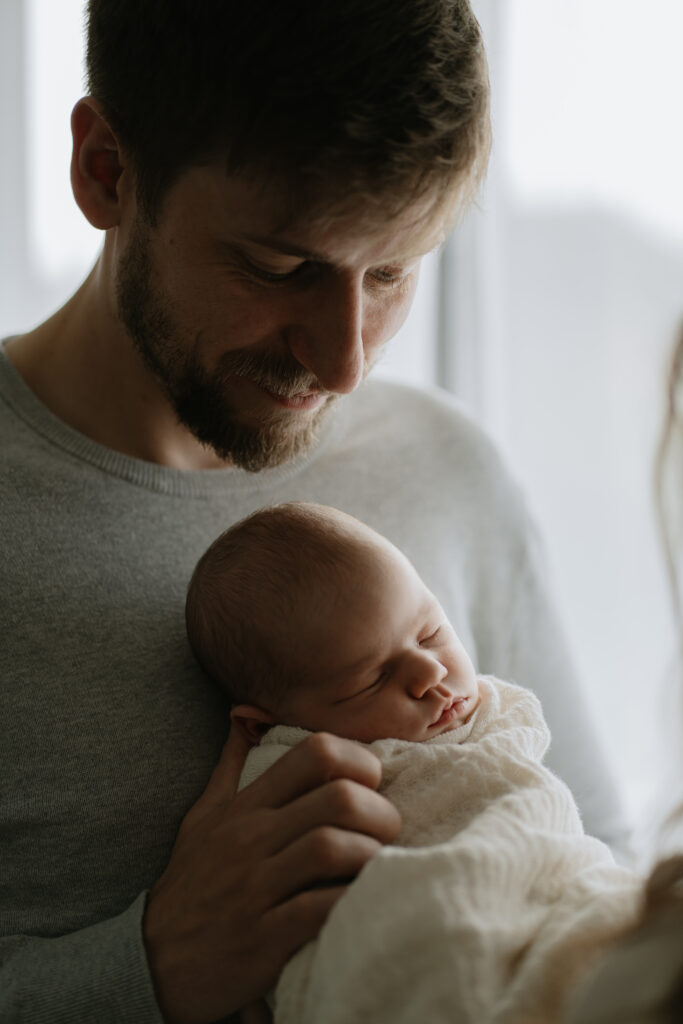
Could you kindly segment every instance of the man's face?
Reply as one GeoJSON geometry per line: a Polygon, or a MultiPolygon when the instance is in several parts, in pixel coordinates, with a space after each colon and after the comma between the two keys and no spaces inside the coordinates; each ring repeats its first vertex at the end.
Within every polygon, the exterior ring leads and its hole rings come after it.
{"type": "Polygon", "coordinates": [[[353,391],[364,379],[383,347],[405,321],[414,294],[421,256],[441,240],[441,224],[412,207],[391,223],[370,227],[364,209],[345,214],[322,226],[301,216],[284,228],[283,206],[277,197],[230,177],[218,166],[191,168],[169,191],[156,227],[138,217],[131,225],[118,266],[116,292],[118,315],[146,366],[161,387],[181,423],[226,461],[253,471],[283,463],[313,443],[320,422],[338,396],[353,391]]]}
{"type": "Polygon", "coordinates": [[[299,682],[278,706],[276,721],[317,731],[324,730],[364,742],[390,737],[420,742],[453,729],[470,717],[480,701],[473,664],[433,594],[428,590],[409,561],[388,542],[374,540],[355,554],[344,553],[344,564],[353,561],[352,570],[344,570],[353,584],[348,587],[336,580],[301,606],[301,630],[291,627],[298,638],[300,668],[294,671],[299,682]]]}

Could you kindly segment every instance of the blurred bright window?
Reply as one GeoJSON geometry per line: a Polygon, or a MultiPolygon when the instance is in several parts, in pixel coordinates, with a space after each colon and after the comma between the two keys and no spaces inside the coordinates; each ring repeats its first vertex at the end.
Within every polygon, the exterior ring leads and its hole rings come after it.
{"type": "Polygon", "coordinates": [[[683,5],[676,0],[488,0],[499,15],[492,53],[496,145],[487,210],[497,225],[498,249],[489,253],[492,283],[488,298],[496,307],[498,337],[480,340],[493,349],[498,370],[498,417],[492,424],[531,497],[548,541],[563,605],[587,690],[630,810],[636,817],[646,811],[665,771],[668,754],[683,734],[671,711],[679,707],[672,688],[674,637],[655,520],[653,470],[669,353],[683,313],[683,134],[680,130],[680,107],[683,96],[683,5]]]}
{"type": "Polygon", "coordinates": [[[508,0],[499,5],[503,11],[505,91],[499,98],[502,116],[501,156],[511,189],[520,200],[536,204],[597,204],[641,223],[647,229],[681,242],[683,238],[683,203],[681,199],[681,174],[683,167],[683,133],[680,129],[680,105],[683,98],[683,62],[680,55],[683,36],[683,4],[675,0],[508,0]]]}
{"type": "Polygon", "coordinates": [[[69,173],[71,147],[70,112],[75,102],[84,92],[83,43],[82,36],[83,0],[26,0],[26,80],[28,172],[29,252],[37,273],[42,277],[53,280],[81,274],[91,263],[101,243],[100,233],[91,227],[75,206],[71,191],[69,173]]]}

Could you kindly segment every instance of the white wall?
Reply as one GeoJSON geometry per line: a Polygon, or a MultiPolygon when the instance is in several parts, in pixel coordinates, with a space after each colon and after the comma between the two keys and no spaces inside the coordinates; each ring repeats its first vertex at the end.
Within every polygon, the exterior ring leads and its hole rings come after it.
{"type": "Polygon", "coordinates": [[[671,0],[505,0],[492,61],[496,101],[496,146],[491,214],[496,224],[495,274],[496,335],[489,344],[495,354],[497,414],[491,425],[528,490],[547,539],[559,590],[589,696],[632,814],[646,816],[672,750],[661,741],[664,728],[681,744],[682,722],[671,722],[671,671],[674,637],[653,508],[653,460],[662,413],[665,372],[676,329],[683,316],[683,137],[679,130],[683,75],[679,46],[683,33],[683,5],[671,0]]]}

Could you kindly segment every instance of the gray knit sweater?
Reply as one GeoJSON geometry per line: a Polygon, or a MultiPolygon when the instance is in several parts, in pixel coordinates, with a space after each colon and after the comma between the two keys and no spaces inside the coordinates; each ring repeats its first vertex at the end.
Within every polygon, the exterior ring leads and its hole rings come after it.
{"type": "Polygon", "coordinates": [[[0,878],[0,1017],[3,1022],[160,1023],[141,936],[145,894],[163,870],[183,814],[202,792],[226,735],[227,717],[223,699],[194,664],[184,636],[184,593],[194,564],[208,543],[230,523],[261,506],[284,500],[313,500],[342,508],[378,529],[404,550],[441,602],[481,673],[495,674],[532,688],[541,698],[554,740],[548,764],[572,786],[588,830],[612,842],[620,840],[620,813],[591,732],[547,592],[537,540],[520,497],[490,443],[447,397],[381,382],[370,383],[341,402],[314,451],[286,466],[254,475],[236,469],[184,473],[132,459],[98,445],[59,422],[29,391],[0,349],[0,483],[1,507],[0,878]]]}

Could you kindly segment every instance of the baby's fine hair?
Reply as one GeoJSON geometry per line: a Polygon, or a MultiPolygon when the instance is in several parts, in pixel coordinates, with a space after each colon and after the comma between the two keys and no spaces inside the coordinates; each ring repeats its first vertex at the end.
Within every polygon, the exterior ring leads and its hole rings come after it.
{"type": "Polygon", "coordinates": [[[232,705],[265,701],[274,708],[295,681],[297,641],[294,619],[299,597],[315,602],[315,591],[328,586],[349,566],[349,544],[359,524],[348,515],[330,507],[310,503],[292,502],[265,508],[250,515],[228,528],[212,543],[197,564],[189,585],[186,604],[186,624],[189,643],[202,669],[226,691],[232,705]]]}

